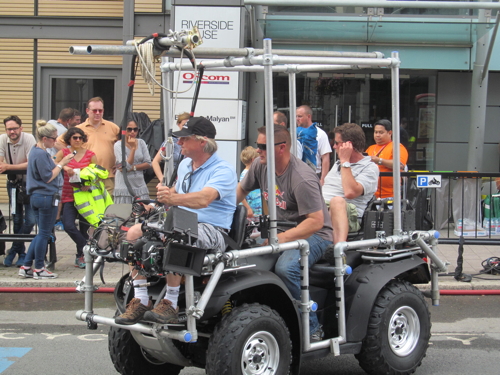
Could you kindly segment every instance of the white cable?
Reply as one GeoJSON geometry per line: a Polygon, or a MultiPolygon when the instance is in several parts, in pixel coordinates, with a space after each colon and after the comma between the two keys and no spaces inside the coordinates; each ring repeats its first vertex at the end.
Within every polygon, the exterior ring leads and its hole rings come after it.
{"type": "MultiPolygon", "coordinates": [[[[157,81],[154,74],[152,72],[156,72],[155,58],[153,55],[153,43],[148,43],[138,44],[136,39],[134,41],[134,45],[141,64],[140,68],[144,81],[148,84],[151,94],[154,95],[154,87],[153,82],[164,90],[171,93],[184,93],[188,91],[192,88],[195,83],[194,78],[191,84],[186,90],[182,91],[174,91],[167,88],[157,81]],[[151,85],[153,88],[151,91],[151,85]]],[[[181,76],[180,72],[181,72],[180,63],[179,68],[179,75],[178,82],[180,82],[181,76]]],[[[195,57],[192,51],[194,62],[194,66],[196,66],[196,62],[195,57]]],[[[181,64],[182,62],[182,52],[181,54],[181,64]]],[[[181,50],[183,51],[185,47],[181,50]]]]}

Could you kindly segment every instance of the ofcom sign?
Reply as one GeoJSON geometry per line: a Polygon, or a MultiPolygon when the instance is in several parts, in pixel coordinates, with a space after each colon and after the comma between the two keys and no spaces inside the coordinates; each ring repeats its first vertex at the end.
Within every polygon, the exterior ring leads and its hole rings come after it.
{"type": "Polygon", "coordinates": [[[417,175],[417,187],[420,188],[440,188],[441,186],[441,175],[417,175]]]}
{"type": "MultiPolygon", "coordinates": [[[[208,84],[212,85],[217,84],[230,85],[230,76],[226,74],[227,75],[208,75],[204,74],[206,75],[202,75],[201,84],[208,84]]],[[[198,80],[199,75],[192,72],[186,72],[182,74],[183,82],[184,83],[190,84],[198,80]]]]}
{"type": "MultiPolygon", "coordinates": [[[[200,99],[238,99],[239,72],[217,71],[206,71],[201,78],[201,86],[199,96],[200,99]]],[[[184,91],[191,85],[191,89],[183,93],[179,93],[178,98],[192,98],[194,94],[194,90],[196,82],[198,79],[198,73],[193,71],[183,72],[179,73],[177,70],[174,74],[174,78],[173,87],[177,87],[177,80],[180,79],[180,91],[184,91]]]]}

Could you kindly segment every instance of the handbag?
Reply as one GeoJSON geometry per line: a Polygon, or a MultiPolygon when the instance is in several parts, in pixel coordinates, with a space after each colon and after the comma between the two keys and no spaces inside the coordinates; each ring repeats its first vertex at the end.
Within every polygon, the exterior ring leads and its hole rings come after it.
{"type": "Polygon", "coordinates": [[[25,205],[29,205],[30,203],[30,194],[29,196],[26,189],[26,185],[23,181],[18,181],[16,186],[17,196],[17,202],[21,202],[25,205]]]}

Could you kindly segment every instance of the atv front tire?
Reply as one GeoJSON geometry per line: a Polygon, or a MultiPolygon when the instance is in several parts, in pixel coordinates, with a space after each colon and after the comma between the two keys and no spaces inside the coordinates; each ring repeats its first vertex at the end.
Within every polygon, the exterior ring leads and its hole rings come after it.
{"type": "Polygon", "coordinates": [[[412,374],[421,363],[426,354],[431,334],[430,312],[422,294],[417,288],[407,281],[392,280],[381,290],[372,309],[368,325],[367,335],[363,341],[361,352],[356,355],[361,367],[369,374],[382,374],[401,375],[412,374]]]}
{"type": "Polygon", "coordinates": [[[233,375],[237,374],[250,375],[285,375],[289,373],[292,358],[290,334],[285,322],[276,311],[267,306],[255,303],[250,305],[246,304],[235,308],[223,318],[214,331],[210,339],[207,354],[207,360],[206,371],[208,375],[233,375]]]}
{"type": "Polygon", "coordinates": [[[119,328],[111,326],[108,336],[108,344],[110,356],[116,370],[123,375],[178,375],[184,367],[168,363],[162,363],[147,354],[139,345],[135,340],[129,330],[119,328]]]}

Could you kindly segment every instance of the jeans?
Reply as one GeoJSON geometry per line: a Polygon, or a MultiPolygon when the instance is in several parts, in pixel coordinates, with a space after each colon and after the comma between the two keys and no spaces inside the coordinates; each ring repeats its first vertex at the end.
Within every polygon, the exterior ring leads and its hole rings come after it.
{"type": "MultiPolygon", "coordinates": [[[[281,255],[278,260],[275,267],[275,272],[283,281],[289,290],[293,298],[300,301],[301,297],[301,283],[300,260],[300,250],[295,249],[284,251],[281,255]]],[[[322,257],[325,252],[327,247],[332,244],[332,242],[324,239],[315,234],[306,239],[309,244],[310,250],[308,258],[310,268],[313,265],[322,257]]],[[[310,333],[313,334],[318,330],[319,324],[317,316],[315,312],[310,312],[309,318],[310,324],[310,333]]]]}
{"type": "Polygon", "coordinates": [[[64,227],[65,231],[76,244],[76,257],[80,257],[83,256],[83,247],[85,246],[86,242],[89,237],[87,233],[90,225],[78,212],[73,202],[64,202],[62,210],[62,220],[64,227]],[[76,218],[79,218],[79,230],[77,227],[75,222],[76,218]]]}
{"type": "Polygon", "coordinates": [[[31,205],[34,211],[35,219],[38,226],[38,233],[31,243],[26,254],[24,266],[27,267],[31,267],[34,259],[35,265],[35,269],[40,269],[44,268],[44,261],[47,249],[48,242],[52,233],[55,222],[58,207],[53,205],[53,195],[31,194],[31,205]]]}
{"type": "MultiPolygon", "coordinates": [[[[30,234],[35,224],[35,215],[33,210],[30,204],[25,205],[20,202],[16,201],[16,213],[12,214],[13,220],[13,224],[14,234],[30,234]]],[[[13,242],[12,244],[11,251],[20,254],[25,254],[25,247],[24,242],[13,242]]],[[[9,206],[11,206],[11,199],[12,189],[15,185],[8,181],[7,182],[7,187],[9,199],[9,206]]]]}

